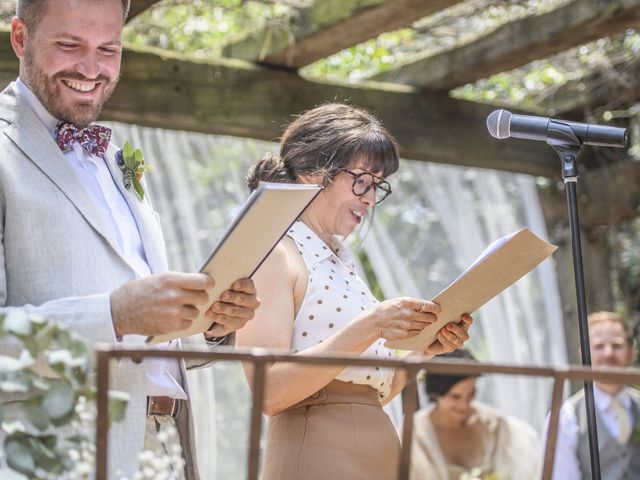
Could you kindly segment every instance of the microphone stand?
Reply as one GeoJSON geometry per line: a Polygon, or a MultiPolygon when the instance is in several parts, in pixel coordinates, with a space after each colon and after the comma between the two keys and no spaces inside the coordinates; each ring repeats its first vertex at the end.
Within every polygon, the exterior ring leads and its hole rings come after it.
{"type": "MultiPolygon", "coordinates": [[[[569,125],[558,122],[554,122],[547,131],[547,142],[558,154],[562,163],[562,176],[566,191],[572,243],[572,251],[577,301],[582,365],[591,367],[590,345],[587,318],[586,297],[584,279],[577,198],[577,158],[582,148],[582,143],[577,137],[569,125]]],[[[592,381],[584,381],[584,388],[591,466],[592,479],[597,480],[601,478],[594,394],[592,381]]]]}

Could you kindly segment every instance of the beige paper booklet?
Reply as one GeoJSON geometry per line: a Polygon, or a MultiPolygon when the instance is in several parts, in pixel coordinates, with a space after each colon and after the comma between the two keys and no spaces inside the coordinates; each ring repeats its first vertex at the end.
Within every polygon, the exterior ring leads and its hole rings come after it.
{"type": "MultiPolygon", "coordinates": [[[[213,252],[200,271],[208,273],[215,279],[215,285],[209,292],[211,304],[237,279],[251,277],[294,222],[322,189],[320,185],[306,184],[290,184],[262,182],[250,196],[234,220],[227,229],[213,252]]],[[[204,314],[209,308],[210,304],[200,309],[200,315],[188,329],[167,334],[148,337],[146,342],[154,344],[207,331],[212,323],[204,314]]]]}
{"type": "Polygon", "coordinates": [[[534,268],[553,253],[558,247],[546,242],[525,228],[497,240],[488,246],[467,270],[433,299],[442,308],[437,321],[427,327],[417,336],[404,340],[386,341],[386,347],[410,350],[422,350],[435,341],[437,332],[449,322],[458,322],[463,314],[467,313],[471,314],[534,268]]]}

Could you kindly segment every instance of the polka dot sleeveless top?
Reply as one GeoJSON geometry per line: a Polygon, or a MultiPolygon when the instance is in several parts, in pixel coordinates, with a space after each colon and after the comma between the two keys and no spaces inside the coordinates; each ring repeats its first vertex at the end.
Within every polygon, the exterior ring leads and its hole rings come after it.
{"type": "MultiPolygon", "coordinates": [[[[341,245],[333,252],[315,232],[302,222],[298,221],[292,226],[287,235],[294,240],[308,270],[308,282],[304,298],[295,319],[291,349],[297,353],[319,343],[334,334],[358,315],[374,306],[378,302],[365,284],[355,272],[355,264],[352,255],[341,245]]],[[[377,367],[347,367],[335,378],[342,381],[369,385],[378,390],[381,398],[389,394],[394,370],[377,367]]],[[[392,355],[392,351],[384,346],[385,339],[378,339],[362,355],[389,359],[392,355]]]]}

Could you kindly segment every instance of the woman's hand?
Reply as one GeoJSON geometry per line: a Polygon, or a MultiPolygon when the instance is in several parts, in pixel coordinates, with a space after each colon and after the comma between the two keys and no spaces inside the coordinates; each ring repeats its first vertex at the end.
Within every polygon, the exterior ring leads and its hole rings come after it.
{"type": "Polygon", "coordinates": [[[474,319],[468,314],[464,314],[461,318],[461,323],[450,323],[446,325],[437,333],[435,341],[424,350],[424,354],[427,355],[433,356],[452,351],[462,347],[464,343],[469,339],[468,331],[474,319]]]}
{"type": "Polygon", "coordinates": [[[374,331],[378,338],[383,338],[388,340],[405,339],[418,335],[424,328],[437,320],[437,315],[440,311],[440,307],[434,302],[408,297],[401,297],[384,301],[379,303],[371,310],[367,312],[373,322],[374,331]]]}

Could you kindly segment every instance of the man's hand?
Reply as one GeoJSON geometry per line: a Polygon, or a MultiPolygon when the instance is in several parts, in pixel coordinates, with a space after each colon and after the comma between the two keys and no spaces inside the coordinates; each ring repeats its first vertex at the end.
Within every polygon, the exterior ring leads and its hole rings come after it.
{"type": "Polygon", "coordinates": [[[129,282],[116,290],[111,295],[111,309],[113,322],[116,335],[120,336],[128,334],[159,335],[187,329],[198,316],[198,311],[196,307],[208,304],[209,296],[206,290],[214,287],[214,281],[209,275],[198,273],[175,273],[175,272],[151,276],[129,282]]]}
{"type": "Polygon", "coordinates": [[[213,337],[221,337],[240,329],[250,320],[254,317],[255,311],[260,305],[253,279],[241,279],[235,281],[232,285],[230,289],[224,291],[220,296],[220,300],[216,301],[206,313],[207,318],[211,320],[212,324],[212,328],[205,333],[205,338],[209,339],[213,337]]]}

